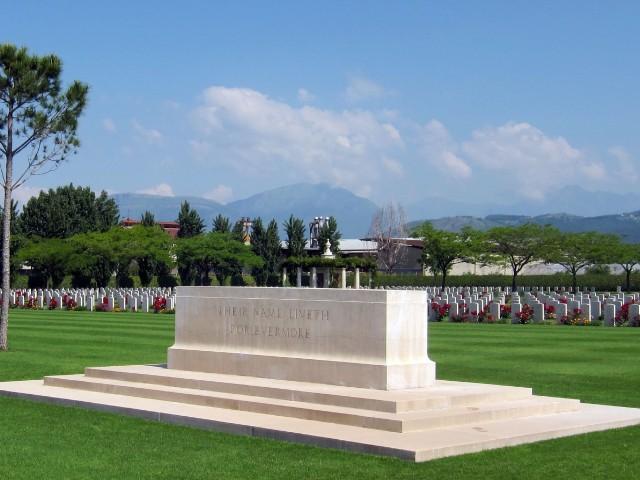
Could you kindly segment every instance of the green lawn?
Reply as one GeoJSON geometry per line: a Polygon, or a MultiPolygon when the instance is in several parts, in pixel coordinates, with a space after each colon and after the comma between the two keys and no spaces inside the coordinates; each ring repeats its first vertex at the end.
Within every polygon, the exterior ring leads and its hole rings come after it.
{"type": "MultiPolygon", "coordinates": [[[[361,455],[256,438],[248,438],[167,425],[120,416],[0,397],[0,478],[275,478],[520,478],[640,478],[640,426],[415,464],[393,459],[361,455]]],[[[430,324],[430,355],[438,364],[438,378],[532,386],[536,393],[580,398],[584,401],[640,407],[640,329],[502,325],[430,324]]],[[[173,334],[173,315],[11,311],[10,352],[0,354],[0,380],[31,379],[53,374],[81,372],[85,366],[163,362],[173,334]]]]}

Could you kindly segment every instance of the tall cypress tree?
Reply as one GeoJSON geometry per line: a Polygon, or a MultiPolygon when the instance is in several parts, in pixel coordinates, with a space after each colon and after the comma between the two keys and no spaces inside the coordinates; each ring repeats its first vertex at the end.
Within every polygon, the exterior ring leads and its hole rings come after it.
{"type": "Polygon", "coordinates": [[[335,217],[331,216],[320,229],[318,237],[320,252],[324,252],[326,243],[328,240],[330,243],[330,249],[333,254],[337,254],[339,251],[339,241],[341,237],[341,233],[338,229],[337,222],[335,217]]]}
{"type": "Polygon", "coordinates": [[[281,249],[281,244],[278,232],[278,225],[276,220],[274,218],[267,227],[265,238],[265,255],[264,259],[267,272],[266,284],[270,286],[275,286],[279,285],[279,268],[281,249]]]}
{"type": "Polygon", "coordinates": [[[155,217],[153,213],[147,210],[142,214],[140,224],[143,226],[147,227],[151,227],[155,226],[156,222],[155,221],[155,217]]]}
{"type": "Polygon", "coordinates": [[[231,227],[229,218],[222,215],[223,214],[218,214],[213,221],[213,232],[222,233],[228,233],[231,231],[231,227]]]}
{"type": "Polygon", "coordinates": [[[290,215],[289,219],[283,224],[284,229],[287,236],[287,244],[288,256],[295,257],[303,256],[305,253],[306,238],[305,240],[305,225],[302,219],[290,215]]]}
{"type": "Polygon", "coordinates": [[[178,237],[183,238],[189,238],[204,232],[205,226],[202,219],[195,209],[191,209],[189,204],[186,200],[181,203],[181,206],[177,221],[179,224],[179,228],[178,237]]]}

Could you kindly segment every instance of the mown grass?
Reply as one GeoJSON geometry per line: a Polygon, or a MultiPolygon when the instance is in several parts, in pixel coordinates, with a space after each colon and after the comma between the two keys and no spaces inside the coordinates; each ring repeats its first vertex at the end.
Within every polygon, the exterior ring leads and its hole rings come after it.
{"type": "MultiPolygon", "coordinates": [[[[115,415],[0,397],[0,478],[319,478],[521,478],[638,478],[640,470],[640,427],[626,428],[415,464],[388,458],[375,457],[263,439],[242,437],[162,424],[115,415]]],[[[438,378],[532,386],[535,393],[580,398],[585,401],[640,407],[640,330],[597,328],[493,325],[430,324],[430,355],[438,364],[438,378]]],[[[80,312],[34,312],[13,310],[10,325],[10,352],[0,354],[0,377],[1,381],[35,378],[48,374],[80,372],[86,366],[163,362],[173,338],[173,316],[146,314],[104,314],[80,312]]]]}

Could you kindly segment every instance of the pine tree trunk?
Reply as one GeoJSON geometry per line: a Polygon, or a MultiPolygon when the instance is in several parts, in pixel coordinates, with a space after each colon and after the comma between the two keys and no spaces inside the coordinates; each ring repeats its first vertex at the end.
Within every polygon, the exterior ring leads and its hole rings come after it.
{"type": "Polygon", "coordinates": [[[13,117],[10,110],[7,121],[7,139],[6,166],[5,170],[6,176],[4,186],[4,205],[2,221],[3,221],[2,244],[2,304],[0,308],[0,351],[6,351],[8,348],[8,328],[9,312],[10,290],[10,238],[11,216],[12,176],[13,160],[12,139],[13,117]]]}

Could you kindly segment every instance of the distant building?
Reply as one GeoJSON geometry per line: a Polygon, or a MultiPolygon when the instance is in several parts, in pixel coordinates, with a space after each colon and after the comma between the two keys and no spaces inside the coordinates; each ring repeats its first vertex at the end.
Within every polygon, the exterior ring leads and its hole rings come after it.
{"type": "MultiPolygon", "coordinates": [[[[172,221],[160,221],[155,223],[158,225],[173,238],[176,238],[180,229],[178,222],[172,221]]],[[[136,225],[142,223],[138,220],[135,220],[128,217],[120,221],[120,226],[126,228],[130,228],[136,225]]]]}

